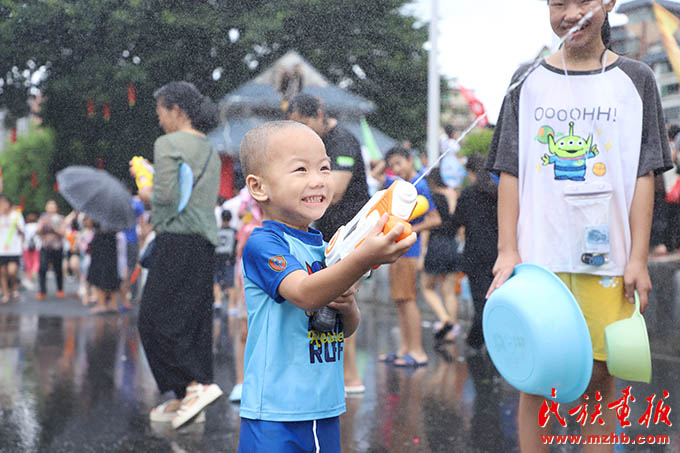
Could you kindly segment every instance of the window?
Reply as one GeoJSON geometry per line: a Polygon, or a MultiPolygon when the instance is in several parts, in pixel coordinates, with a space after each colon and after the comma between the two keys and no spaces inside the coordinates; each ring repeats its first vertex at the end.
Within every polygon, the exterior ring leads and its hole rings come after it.
{"type": "Polygon", "coordinates": [[[667,96],[677,94],[680,92],[680,84],[676,83],[672,83],[672,84],[663,85],[661,89],[661,96],[667,96]]]}
{"type": "Polygon", "coordinates": [[[676,106],[677,107],[672,107],[664,109],[664,115],[666,120],[680,119],[680,107],[676,106]]]}
{"type": "Polygon", "coordinates": [[[654,66],[660,74],[668,73],[672,71],[672,68],[669,62],[661,62],[654,66]]]}

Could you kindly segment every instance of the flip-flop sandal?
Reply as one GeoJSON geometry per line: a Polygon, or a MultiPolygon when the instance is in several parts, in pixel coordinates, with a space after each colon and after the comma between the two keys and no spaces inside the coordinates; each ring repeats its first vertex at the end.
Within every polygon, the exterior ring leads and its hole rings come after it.
{"type": "Polygon", "coordinates": [[[398,367],[411,367],[415,368],[416,367],[427,366],[428,361],[422,362],[417,362],[415,358],[408,353],[400,358],[404,363],[397,363],[396,360],[392,363],[393,366],[398,367]]]}
{"type": "Polygon", "coordinates": [[[379,362],[390,363],[392,363],[399,358],[401,357],[395,352],[397,351],[392,351],[383,357],[378,359],[379,362]]]}

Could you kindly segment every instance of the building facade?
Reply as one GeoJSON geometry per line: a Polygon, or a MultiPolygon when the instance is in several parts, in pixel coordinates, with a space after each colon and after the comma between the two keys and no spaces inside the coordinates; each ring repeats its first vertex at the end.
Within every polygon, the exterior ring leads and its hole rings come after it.
{"type": "MultiPolygon", "coordinates": [[[[612,28],[612,49],[617,53],[646,63],[653,69],[660,92],[665,118],[668,123],[680,125],[680,83],[671,66],[662,42],[660,32],[655,18],[651,0],[633,0],[619,5],[616,12],[627,16],[628,20],[627,24],[612,28]]],[[[656,0],[656,3],[665,8],[676,16],[680,17],[680,2],[667,0],[656,0]]]]}

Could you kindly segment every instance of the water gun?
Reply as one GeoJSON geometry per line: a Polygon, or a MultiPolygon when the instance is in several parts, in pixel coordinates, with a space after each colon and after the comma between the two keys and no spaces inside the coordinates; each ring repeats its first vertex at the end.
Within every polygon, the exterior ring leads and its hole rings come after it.
{"type": "MultiPolygon", "coordinates": [[[[331,239],[326,248],[325,252],[326,266],[331,266],[347,256],[364,241],[367,235],[375,226],[384,214],[388,214],[388,220],[382,230],[385,234],[401,223],[404,227],[402,234],[397,238],[396,242],[403,240],[412,233],[412,227],[409,221],[419,217],[426,213],[429,208],[429,203],[425,197],[418,195],[414,185],[404,180],[397,180],[387,189],[379,191],[368,201],[349,223],[340,227],[331,239]]],[[[331,331],[335,325],[336,310],[324,307],[316,312],[312,320],[312,326],[317,330],[323,332],[331,331]]]]}
{"type": "Polygon", "coordinates": [[[135,175],[136,183],[138,188],[140,189],[144,187],[153,185],[153,168],[143,157],[139,156],[134,156],[131,160],[131,166],[135,175]]]}

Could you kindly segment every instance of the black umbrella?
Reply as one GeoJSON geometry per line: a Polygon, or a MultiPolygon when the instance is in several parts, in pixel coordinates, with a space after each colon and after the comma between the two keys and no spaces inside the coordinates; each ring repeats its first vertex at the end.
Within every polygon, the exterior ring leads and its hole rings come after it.
{"type": "Polygon", "coordinates": [[[58,190],[72,207],[90,217],[101,225],[104,229],[117,231],[126,229],[135,225],[136,221],[135,213],[131,205],[131,195],[120,181],[105,171],[85,166],[70,166],[57,173],[58,190]]]}

